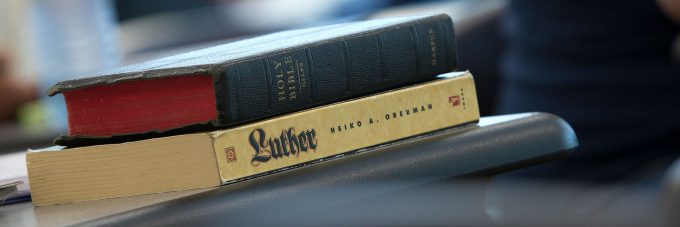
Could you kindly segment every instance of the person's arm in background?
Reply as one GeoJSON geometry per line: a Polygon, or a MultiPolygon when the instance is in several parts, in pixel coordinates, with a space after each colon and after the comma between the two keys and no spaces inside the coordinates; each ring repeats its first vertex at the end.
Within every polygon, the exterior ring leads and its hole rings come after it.
{"type": "MultiPolygon", "coordinates": [[[[657,2],[664,13],[669,18],[677,24],[680,25],[680,0],[657,0],[657,2]]],[[[676,65],[680,65],[680,34],[676,39],[674,44],[673,49],[671,54],[676,65]]]]}
{"type": "Polygon", "coordinates": [[[0,48],[0,123],[8,122],[15,118],[18,108],[20,108],[22,104],[34,100],[37,96],[37,89],[35,84],[23,81],[15,75],[12,63],[11,64],[12,59],[7,52],[0,48]]]}
{"type": "Polygon", "coordinates": [[[680,0],[657,0],[658,3],[665,14],[675,22],[679,24],[680,24],[680,0]]]}

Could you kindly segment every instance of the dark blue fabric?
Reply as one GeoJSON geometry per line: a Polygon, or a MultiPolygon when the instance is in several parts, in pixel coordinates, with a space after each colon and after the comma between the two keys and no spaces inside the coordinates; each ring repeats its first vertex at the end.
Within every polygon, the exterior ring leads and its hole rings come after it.
{"type": "Polygon", "coordinates": [[[554,113],[564,118],[574,127],[581,144],[575,156],[567,160],[525,171],[532,175],[583,180],[606,181],[624,178],[646,165],[661,157],[668,157],[680,153],[680,67],[671,61],[671,45],[680,30],[678,26],[666,18],[653,0],[626,1],[608,0],[512,0],[503,18],[502,31],[507,40],[508,48],[502,63],[502,85],[498,108],[501,113],[540,111],[554,113]]]}

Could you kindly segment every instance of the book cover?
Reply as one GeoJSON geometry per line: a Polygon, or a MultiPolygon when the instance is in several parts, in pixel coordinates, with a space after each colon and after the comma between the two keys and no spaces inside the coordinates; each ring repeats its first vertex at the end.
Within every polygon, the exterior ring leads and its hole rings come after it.
{"type": "Polygon", "coordinates": [[[194,131],[228,127],[313,107],[431,80],[437,75],[457,69],[457,62],[453,26],[448,14],[430,15],[374,20],[281,32],[209,48],[107,71],[81,79],[60,82],[48,90],[50,95],[63,93],[67,105],[69,125],[68,135],[56,141],[62,145],[78,145],[111,142],[118,138],[132,137],[136,139],[194,131]]]}
{"type": "Polygon", "coordinates": [[[41,205],[171,191],[218,186],[348,155],[352,155],[367,148],[425,133],[478,121],[479,114],[474,83],[470,72],[448,73],[441,79],[370,96],[315,108],[226,130],[167,137],[117,144],[111,144],[77,148],[29,151],[27,157],[29,178],[34,204],[41,205]]]}

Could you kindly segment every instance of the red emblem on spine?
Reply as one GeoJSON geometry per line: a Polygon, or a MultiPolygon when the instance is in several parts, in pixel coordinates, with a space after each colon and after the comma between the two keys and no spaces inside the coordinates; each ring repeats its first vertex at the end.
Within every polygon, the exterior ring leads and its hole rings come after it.
{"type": "Polygon", "coordinates": [[[225,152],[227,160],[227,163],[235,162],[237,160],[234,147],[227,147],[226,149],[225,147],[225,152]]]}
{"type": "Polygon", "coordinates": [[[448,99],[449,101],[454,107],[460,105],[460,98],[457,94],[456,96],[450,96],[448,99]]]}

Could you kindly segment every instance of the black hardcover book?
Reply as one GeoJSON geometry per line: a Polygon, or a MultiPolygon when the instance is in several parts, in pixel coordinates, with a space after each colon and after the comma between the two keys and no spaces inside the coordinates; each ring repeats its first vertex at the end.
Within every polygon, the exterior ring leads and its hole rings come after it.
{"type": "Polygon", "coordinates": [[[120,141],[199,130],[222,128],[339,101],[426,81],[457,68],[456,46],[452,21],[447,14],[432,15],[373,20],[280,32],[235,42],[102,72],[86,78],[59,82],[47,91],[50,96],[62,92],[66,100],[69,120],[69,134],[57,140],[57,144],[72,145],[120,141]]]}

